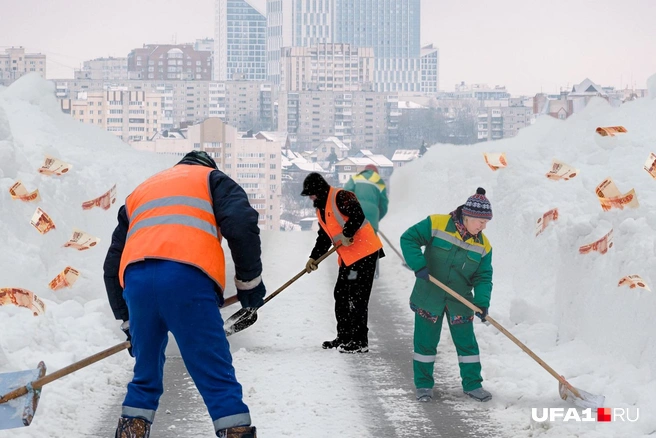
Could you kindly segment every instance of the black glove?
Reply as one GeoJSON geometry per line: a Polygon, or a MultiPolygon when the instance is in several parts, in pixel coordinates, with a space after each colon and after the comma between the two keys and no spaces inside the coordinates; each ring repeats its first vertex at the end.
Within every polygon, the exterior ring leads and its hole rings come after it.
{"type": "Polygon", "coordinates": [[[259,281],[261,282],[256,286],[251,289],[237,289],[237,296],[243,308],[251,307],[252,308],[257,308],[261,307],[264,303],[263,299],[266,293],[266,289],[263,281],[259,281]]]}
{"type": "Polygon", "coordinates": [[[478,312],[475,313],[476,316],[480,318],[482,322],[486,322],[486,317],[488,314],[488,307],[478,306],[481,311],[480,313],[478,312]]]}
{"type": "Polygon", "coordinates": [[[429,278],[429,271],[427,266],[424,267],[415,272],[415,276],[418,278],[420,278],[426,281],[430,281],[429,278]]]}
{"type": "MultiPolygon", "coordinates": [[[[120,327],[122,331],[123,331],[127,338],[127,341],[131,343],[132,338],[131,337],[129,320],[123,322],[120,327]]],[[[128,349],[128,353],[129,353],[131,357],[134,357],[132,343],[128,349]]]]}

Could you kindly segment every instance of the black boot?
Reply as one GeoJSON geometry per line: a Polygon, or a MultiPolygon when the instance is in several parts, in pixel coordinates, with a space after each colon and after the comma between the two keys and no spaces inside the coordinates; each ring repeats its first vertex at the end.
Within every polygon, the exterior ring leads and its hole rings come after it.
{"type": "Polygon", "coordinates": [[[340,353],[366,353],[369,351],[367,342],[359,341],[351,341],[347,343],[339,346],[340,353]]]}
{"type": "Polygon", "coordinates": [[[256,428],[252,426],[239,426],[226,429],[220,430],[216,433],[217,437],[222,438],[256,438],[256,428]]]}
{"type": "Polygon", "coordinates": [[[337,348],[347,343],[347,342],[338,336],[338,337],[333,340],[328,341],[324,341],[322,344],[322,348],[324,349],[328,349],[337,348]]]}
{"type": "Polygon", "coordinates": [[[126,418],[120,417],[115,436],[115,438],[149,438],[151,424],[145,420],[140,418],[126,418]]]}

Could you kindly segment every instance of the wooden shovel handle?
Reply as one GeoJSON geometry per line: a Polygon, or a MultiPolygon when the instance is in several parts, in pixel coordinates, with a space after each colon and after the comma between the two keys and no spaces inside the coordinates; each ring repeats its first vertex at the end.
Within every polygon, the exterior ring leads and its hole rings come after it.
{"type": "MultiPolygon", "coordinates": [[[[530,349],[496,321],[488,315],[484,318],[517,345],[563,385],[567,386],[576,397],[582,398],[578,390],[571,385],[564,377],[560,375],[530,349]]],[[[481,309],[474,305],[469,301],[429,274],[430,281],[444,290],[463,304],[475,312],[482,313],[481,309]]]]}
{"type": "MultiPolygon", "coordinates": [[[[281,292],[286,288],[297,280],[302,276],[307,273],[305,269],[303,269],[291,279],[271,294],[264,300],[264,304],[265,304],[274,297],[281,292]]],[[[316,266],[317,265],[337,250],[341,243],[338,242],[328,251],[315,261],[316,266]]]]}
{"type": "MultiPolygon", "coordinates": [[[[74,372],[80,369],[92,364],[130,347],[130,342],[126,341],[100,352],[72,364],[52,373],[31,382],[32,388],[36,390],[40,389],[45,385],[51,382],[74,372]]],[[[0,396],[0,404],[5,403],[11,400],[27,394],[28,390],[27,386],[22,386],[4,395],[0,396]]]]}
{"type": "MultiPolygon", "coordinates": [[[[284,289],[300,278],[302,275],[306,273],[305,269],[300,272],[294,277],[282,286],[267,297],[264,302],[265,304],[271,298],[276,295],[284,289]]],[[[222,308],[227,307],[238,302],[238,298],[236,294],[225,299],[222,308]]],[[[336,250],[342,243],[338,243],[337,245],[333,247],[316,261],[315,262],[317,265],[336,250]]]]}

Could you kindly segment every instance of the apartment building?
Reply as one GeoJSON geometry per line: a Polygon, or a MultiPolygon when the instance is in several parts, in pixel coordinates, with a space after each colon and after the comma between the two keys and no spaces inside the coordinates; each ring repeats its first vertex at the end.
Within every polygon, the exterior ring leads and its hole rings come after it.
{"type": "Polygon", "coordinates": [[[516,135],[520,129],[531,125],[533,110],[531,107],[517,106],[501,106],[499,107],[489,107],[479,108],[478,113],[478,141],[489,141],[512,137],[516,135]]]}
{"type": "Polygon", "coordinates": [[[92,92],[78,92],[74,98],[60,99],[62,111],[80,122],[97,126],[115,135],[125,142],[132,142],[145,140],[156,133],[161,129],[161,106],[162,98],[160,94],[142,91],[112,90],[92,92]]]}
{"type": "Polygon", "coordinates": [[[84,61],[82,69],[76,69],[74,73],[75,80],[110,81],[120,81],[128,79],[128,62],[127,57],[120,57],[116,58],[112,57],[107,57],[84,61]]]}
{"type": "Polygon", "coordinates": [[[328,137],[334,136],[351,149],[376,149],[387,146],[389,106],[387,93],[366,92],[360,91],[353,92],[323,91],[300,91],[280,94],[278,110],[278,122],[279,130],[285,130],[289,133],[291,143],[296,150],[315,149],[320,142],[328,137]]]}
{"type": "Polygon", "coordinates": [[[130,79],[157,80],[201,80],[208,81],[212,79],[212,53],[205,50],[196,50],[193,44],[166,45],[148,44],[141,48],[133,49],[127,57],[128,65],[128,74],[130,79]]]}
{"type": "Polygon", "coordinates": [[[24,75],[33,72],[39,74],[42,78],[46,78],[46,55],[33,53],[25,53],[24,47],[11,47],[5,49],[4,53],[0,53],[0,85],[7,86],[24,75]]]}
{"type": "Polygon", "coordinates": [[[81,91],[101,91],[114,88],[121,88],[131,91],[144,91],[161,93],[163,116],[161,122],[163,129],[170,129],[195,123],[210,117],[218,117],[241,130],[271,130],[275,125],[276,110],[270,84],[251,81],[231,81],[223,82],[201,81],[155,81],[143,80],[103,81],[63,79],[65,80],[55,80],[56,96],[60,99],[69,99],[81,91]]]}
{"type": "Polygon", "coordinates": [[[259,228],[270,230],[278,230],[280,225],[281,201],[281,151],[287,139],[286,133],[261,133],[257,135],[246,134],[227,124],[218,118],[208,118],[202,122],[191,126],[181,131],[187,137],[173,136],[158,136],[151,141],[136,142],[132,145],[135,149],[174,155],[183,155],[192,150],[203,150],[209,153],[216,161],[220,169],[238,183],[246,192],[252,207],[259,212],[259,228]]]}
{"type": "Polygon", "coordinates": [[[285,90],[292,91],[316,90],[321,91],[350,91],[371,90],[373,86],[374,74],[374,57],[372,48],[355,48],[348,44],[337,44],[330,43],[307,47],[287,47],[282,49],[281,72],[281,81],[285,90]]]}
{"type": "Polygon", "coordinates": [[[439,49],[433,46],[433,44],[429,44],[421,47],[421,92],[426,93],[436,93],[439,89],[439,49]]]}
{"type": "Polygon", "coordinates": [[[215,26],[214,69],[214,79],[218,81],[235,80],[238,73],[240,80],[263,81],[267,80],[267,20],[264,13],[259,10],[248,0],[215,0],[216,4],[215,26]]]}

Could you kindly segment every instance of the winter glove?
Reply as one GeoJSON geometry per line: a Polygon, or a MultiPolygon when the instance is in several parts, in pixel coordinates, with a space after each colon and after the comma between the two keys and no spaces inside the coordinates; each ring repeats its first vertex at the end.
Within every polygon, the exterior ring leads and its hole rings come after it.
{"type": "Polygon", "coordinates": [[[480,318],[482,322],[486,322],[486,317],[488,314],[488,307],[486,307],[478,306],[481,311],[480,313],[478,312],[475,313],[476,316],[480,318]]]}
{"type": "Polygon", "coordinates": [[[243,308],[260,308],[264,303],[263,299],[266,293],[266,288],[259,275],[256,279],[248,282],[241,281],[235,278],[235,281],[237,289],[237,296],[243,308]],[[254,280],[260,281],[258,283],[254,280]],[[253,284],[257,284],[254,287],[253,284]]]}
{"type": "Polygon", "coordinates": [[[340,241],[342,246],[346,247],[351,245],[354,242],[353,237],[347,237],[342,234],[340,234],[336,236],[336,240],[340,241]]]}
{"type": "Polygon", "coordinates": [[[430,281],[429,278],[429,271],[427,266],[424,267],[415,272],[415,276],[426,281],[430,281]]]}
{"type": "MultiPolygon", "coordinates": [[[[131,343],[132,338],[131,337],[129,320],[127,320],[122,323],[120,327],[122,331],[123,331],[127,338],[127,341],[131,343]]],[[[128,349],[128,353],[129,353],[131,357],[134,357],[132,343],[128,349]]]]}
{"type": "Polygon", "coordinates": [[[312,271],[316,271],[318,268],[318,266],[313,258],[309,258],[309,259],[307,262],[305,267],[306,273],[311,273],[312,271]]]}

